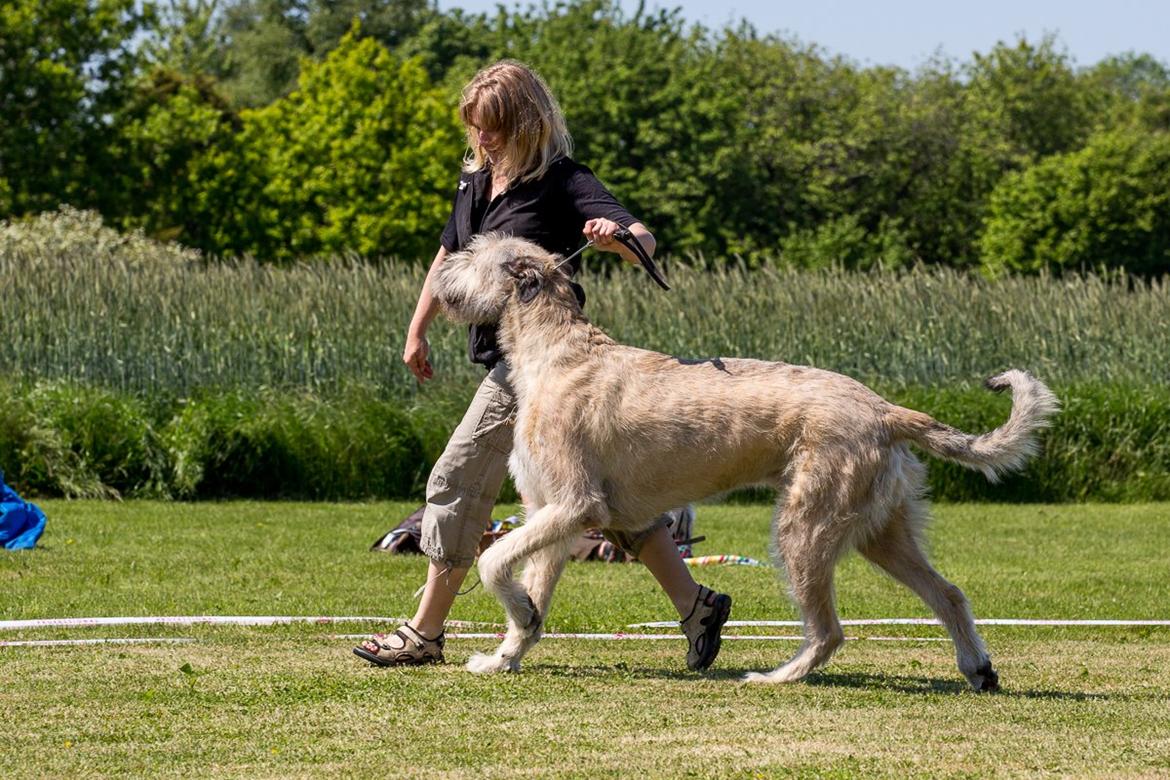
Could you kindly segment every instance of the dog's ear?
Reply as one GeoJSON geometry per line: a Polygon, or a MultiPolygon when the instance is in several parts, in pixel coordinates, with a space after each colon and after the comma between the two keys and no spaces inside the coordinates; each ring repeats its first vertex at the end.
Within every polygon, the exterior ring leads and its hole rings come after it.
{"type": "Polygon", "coordinates": [[[519,301],[523,304],[528,304],[534,300],[543,287],[544,279],[542,275],[535,266],[531,258],[517,258],[506,262],[503,267],[516,281],[516,285],[519,301]]]}

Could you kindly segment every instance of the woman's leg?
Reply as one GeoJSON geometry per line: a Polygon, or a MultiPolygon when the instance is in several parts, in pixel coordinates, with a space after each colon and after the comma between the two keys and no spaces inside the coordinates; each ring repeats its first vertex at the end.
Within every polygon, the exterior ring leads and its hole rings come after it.
{"type": "Polygon", "coordinates": [[[441,660],[443,625],[476,554],[476,550],[491,519],[491,511],[506,474],[507,455],[511,451],[515,408],[514,392],[507,380],[508,366],[501,361],[484,380],[433,469],[427,487],[427,502],[422,523],[421,548],[430,561],[420,603],[413,618],[402,628],[390,635],[376,635],[353,650],[361,657],[384,666],[415,662],[413,655],[426,660],[441,660]]]}
{"type": "Polygon", "coordinates": [[[729,617],[732,603],[731,597],[696,583],[679,553],[678,548],[665,522],[659,521],[649,532],[633,536],[619,534],[617,538],[631,549],[649,570],[667,594],[680,617],[680,626],[688,641],[687,666],[694,671],[708,668],[720,652],[722,627],[729,617]]]}
{"type": "Polygon", "coordinates": [[[638,559],[645,565],[668,596],[681,618],[686,617],[692,609],[698,595],[700,586],[694,579],[679,553],[678,548],[666,525],[660,523],[655,529],[643,542],[638,554],[638,559]]]}
{"type": "Polygon", "coordinates": [[[428,568],[428,578],[415,614],[409,624],[426,637],[433,637],[442,633],[445,621],[469,569],[464,567],[451,568],[432,560],[428,568]]]}

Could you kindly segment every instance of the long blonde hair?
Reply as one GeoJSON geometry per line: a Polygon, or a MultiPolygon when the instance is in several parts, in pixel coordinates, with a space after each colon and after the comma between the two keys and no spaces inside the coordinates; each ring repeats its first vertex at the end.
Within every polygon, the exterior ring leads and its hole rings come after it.
{"type": "Polygon", "coordinates": [[[479,144],[476,128],[502,134],[504,146],[500,159],[492,160],[494,172],[502,174],[510,184],[518,180],[525,181],[541,178],[555,160],[571,154],[572,143],[561,109],[544,80],[528,67],[514,60],[503,60],[479,71],[463,90],[460,106],[460,116],[466,128],[469,152],[464,161],[464,171],[471,172],[481,170],[488,161],[487,154],[479,144]]]}

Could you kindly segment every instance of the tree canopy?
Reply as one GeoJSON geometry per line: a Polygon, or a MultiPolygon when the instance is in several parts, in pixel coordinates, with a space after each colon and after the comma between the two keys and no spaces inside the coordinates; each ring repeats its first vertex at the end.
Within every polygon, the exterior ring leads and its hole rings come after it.
{"type": "Polygon", "coordinates": [[[455,109],[461,87],[476,70],[502,57],[518,58],[540,71],[559,98],[582,160],[655,232],[664,251],[700,254],[709,261],[857,267],[936,263],[1000,272],[1105,266],[1153,274],[1170,270],[1159,236],[1164,138],[1170,130],[1170,68],[1145,53],[1124,52],[1089,67],[1077,66],[1055,38],[1004,42],[963,62],[937,58],[912,72],[892,67],[865,67],[800,40],[760,33],[745,23],[715,30],[688,24],[677,11],[624,10],[613,0],[582,0],[479,14],[440,10],[427,0],[170,0],[164,5],[118,0],[12,0],[0,10],[0,218],[53,209],[60,203],[99,209],[108,221],[218,254],[251,253],[266,260],[350,252],[424,259],[433,255],[456,181],[464,142],[455,109]]]}

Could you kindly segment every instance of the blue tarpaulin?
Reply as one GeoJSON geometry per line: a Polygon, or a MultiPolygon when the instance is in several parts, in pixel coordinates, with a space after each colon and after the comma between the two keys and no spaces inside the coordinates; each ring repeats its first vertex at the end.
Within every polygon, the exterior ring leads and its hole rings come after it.
{"type": "Polygon", "coordinates": [[[36,505],[25,501],[3,481],[3,475],[0,471],[0,543],[6,549],[32,549],[43,532],[46,522],[46,516],[36,505]]]}

